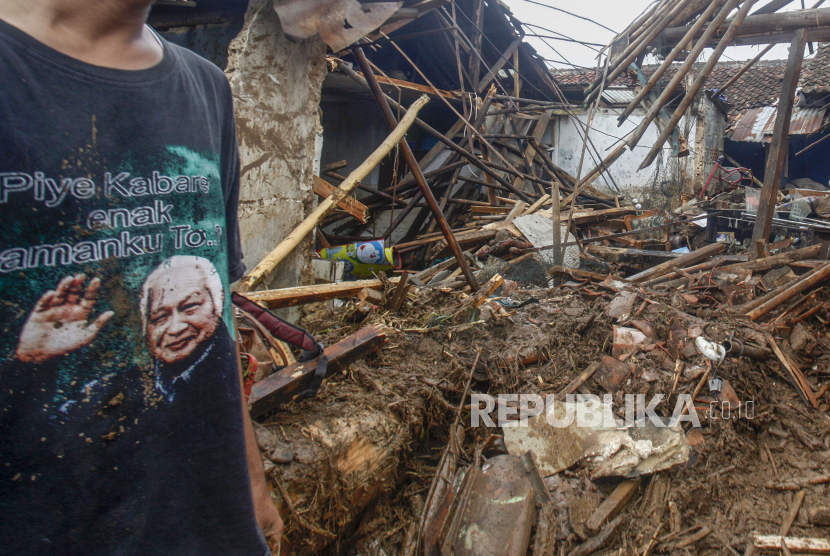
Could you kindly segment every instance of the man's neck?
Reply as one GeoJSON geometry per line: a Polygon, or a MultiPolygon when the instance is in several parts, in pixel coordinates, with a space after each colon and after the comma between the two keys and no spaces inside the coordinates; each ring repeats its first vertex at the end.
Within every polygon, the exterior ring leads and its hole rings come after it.
{"type": "Polygon", "coordinates": [[[55,50],[89,64],[117,69],[134,70],[146,69],[159,63],[163,56],[163,50],[151,31],[144,25],[153,0],[1,0],[0,5],[0,18],[55,50]]]}

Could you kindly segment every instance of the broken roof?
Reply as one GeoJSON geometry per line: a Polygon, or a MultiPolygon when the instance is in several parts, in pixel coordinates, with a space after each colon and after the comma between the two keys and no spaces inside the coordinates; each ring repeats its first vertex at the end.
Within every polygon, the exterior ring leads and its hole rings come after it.
{"type": "MultiPolygon", "coordinates": [[[[768,117],[774,117],[777,102],[786,65],[786,60],[759,61],[749,69],[726,91],[729,121],[727,131],[733,131],[742,118],[750,117],[740,126],[746,131],[756,128],[759,132],[768,124],[768,117]],[[759,110],[770,106],[771,110],[759,110]]],[[[830,92],[830,43],[819,44],[815,57],[805,60],[800,82],[803,92],[808,93],[830,92]]],[[[553,77],[563,88],[574,89],[589,86],[596,78],[596,70],[560,70],[553,73],[553,77]]],[[[747,62],[721,62],[713,70],[706,83],[706,89],[717,89],[723,85],[743,68],[747,62]]],[[[809,113],[802,109],[801,116],[810,125],[801,125],[794,128],[809,133],[816,122],[819,126],[826,110],[820,106],[811,106],[809,113]]],[[[640,87],[636,76],[632,71],[623,74],[608,86],[613,88],[640,87]]],[[[676,65],[664,74],[658,85],[665,87],[680,65],[676,65]]],[[[643,72],[647,77],[652,76],[658,65],[643,66],[643,72]]],[[[695,75],[703,65],[695,64],[688,74],[695,75]]]]}
{"type": "Polygon", "coordinates": [[[819,45],[813,58],[805,61],[800,82],[801,82],[802,90],[807,93],[830,92],[830,43],[824,43],[819,45]]]}

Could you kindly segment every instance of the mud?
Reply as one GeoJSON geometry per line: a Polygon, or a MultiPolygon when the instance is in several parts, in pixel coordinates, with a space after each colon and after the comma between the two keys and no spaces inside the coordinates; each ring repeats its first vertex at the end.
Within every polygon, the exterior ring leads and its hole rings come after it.
{"type": "MultiPolygon", "coordinates": [[[[477,350],[483,351],[471,390],[482,393],[557,393],[592,363],[612,353],[612,322],[604,311],[614,292],[571,292],[561,289],[532,289],[515,292],[505,308],[507,315],[455,326],[450,318],[461,303],[460,293],[421,289],[398,315],[378,310],[358,325],[343,320],[351,304],[335,309],[321,304],[308,308],[302,323],[328,345],[369,323],[381,322],[390,328],[390,341],[379,353],[352,365],[348,372],[327,381],[316,399],[293,402],[268,417],[266,424],[289,441],[318,416],[328,414],[343,401],[389,415],[401,426],[392,436],[398,467],[375,501],[355,520],[335,502],[343,495],[329,463],[321,454],[305,454],[300,457],[309,481],[317,481],[314,498],[295,500],[296,510],[336,536],[327,543],[324,554],[398,555],[416,533],[421,509],[477,350]],[[539,301],[513,311],[509,305],[532,297],[539,301]]],[[[684,554],[744,553],[749,533],[777,534],[797,492],[766,489],[767,483],[830,475],[830,420],[826,396],[820,399],[820,410],[811,409],[801,400],[774,356],[761,361],[729,356],[718,368],[718,375],[729,381],[746,411],[702,416],[702,428],[688,437],[693,450],[689,463],[647,478],[622,514],[622,522],[599,554],[641,554],[659,527],[653,552],[684,554]],[[677,547],[692,526],[707,526],[713,532],[685,548],[677,547]]],[[[751,343],[763,343],[763,336],[749,320],[689,304],[682,296],[654,297],[638,317],[653,325],[658,346],[628,358],[636,370],[618,393],[670,394],[678,355],[686,360],[675,392],[691,394],[698,382],[694,367],[706,368],[703,356],[675,340],[696,331],[720,342],[732,334],[751,343]]],[[[583,526],[585,512],[610,494],[616,483],[594,484],[578,466],[547,482],[554,499],[561,501],[556,512],[556,552],[567,555],[590,535],[583,526]]],[[[827,349],[830,336],[821,322],[811,318],[789,342],[787,331],[778,331],[779,344],[791,349],[815,391],[830,378],[827,349]]],[[[806,497],[789,535],[828,538],[830,528],[810,525],[810,512],[829,503],[828,484],[806,487],[806,497]]],[[[469,411],[462,418],[466,462],[494,429],[469,427],[469,411]]],[[[299,554],[310,549],[309,529],[288,514],[286,534],[299,554]]],[[[589,380],[577,391],[598,394],[605,393],[594,380],[589,380]]],[[[674,398],[658,406],[658,413],[670,416],[674,398]]]]}

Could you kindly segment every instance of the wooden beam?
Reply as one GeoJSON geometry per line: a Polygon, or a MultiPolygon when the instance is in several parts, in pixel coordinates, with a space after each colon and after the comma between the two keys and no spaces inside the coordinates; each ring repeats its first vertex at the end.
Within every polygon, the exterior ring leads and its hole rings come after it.
{"type": "Polygon", "coordinates": [[[592,531],[596,531],[600,529],[604,523],[614,518],[625,506],[639,489],[641,480],[640,477],[623,481],[593,513],[586,522],[586,526],[592,531]]]}
{"type": "MultiPolygon", "coordinates": [[[[288,366],[254,384],[248,401],[248,407],[252,418],[256,418],[278,407],[304,391],[311,383],[318,364],[318,359],[288,366]]],[[[324,353],[328,360],[326,375],[328,377],[343,370],[352,363],[379,349],[388,340],[383,325],[376,324],[366,327],[325,349],[324,353]]]]}
{"type": "Polygon", "coordinates": [[[758,550],[779,552],[786,548],[788,552],[796,554],[830,554],[830,540],[818,538],[783,537],[775,535],[762,535],[754,534],[754,547],[758,550]]]}
{"type": "Polygon", "coordinates": [[[655,278],[679,268],[686,266],[695,264],[719,253],[724,250],[725,245],[721,243],[713,243],[702,248],[680,256],[674,260],[668,261],[627,278],[628,280],[636,282],[643,282],[655,278]]]}
{"type": "Polygon", "coordinates": [[[802,29],[797,31],[790,46],[788,62],[786,67],[779,99],[776,120],[764,175],[764,186],[762,190],[758,211],[752,237],[752,246],[759,240],[767,241],[771,233],[771,228],[784,165],[787,156],[789,141],[789,131],[793,108],[793,103],[801,71],[806,40],[805,31],[802,29]]]}
{"type": "MultiPolygon", "coordinates": [[[[358,201],[354,197],[348,196],[338,202],[337,206],[352,215],[362,223],[366,223],[368,219],[367,214],[368,210],[366,206],[358,201]]],[[[315,175],[313,178],[313,189],[315,193],[325,199],[331,195],[338,188],[319,177],[315,175]]]]}
{"type": "MultiPolygon", "coordinates": [[[[271,290],[248,292],[245,297],[270,309],[274,309],[295,306],[338,298],[355,297],[363,288],[382,289],[384,284],[379,280],[371,279],[367,280],[350,281],[331,284],[326,284],[303,286],[271,290]]],[[[392,278],[389,283],[396,283],[400,278],[392,278]]]]}
{"type": "Polygon", "coordinates": [[[522,42],[522,37],[517,37],[508,47],[493,66],[489,70],[477,85],[476,89],[477,93],[481,94],[508,60],[510,56],[512,56],[522,42]]]}
{"type": "MultiPolygon", "coordinates": [[[[736,35],[736,38],[747,36],[774,33],[791,32],[803,29],[812,29],[830,26],[830,8],[805,10],[759,15],[750,15],[745,19],[736,35]]],[[[683,38],[689,27],[684,26],[666,29],[662,38],[669,44],[674,44],[683,38]]],[[[715,36],[722,34],[719,29],[715,36]]],[[[706,32],[708,26],[701,31],[706,32]]]]}
{"type": "Polygon", "coordinates": [[[416,118],[417,113],[430,99],[426,96],[422,96],[408,110],[398,126],[362,164],[352,172],[333,194],[323,201],[251,271],[241,279],[236,288],[237,293],[244,294],[252,290],[262,282],[300,243],[323,219],[334,206],[356,188],[359,181],[365,178],[395,146],[403,137],[416,118]]]}

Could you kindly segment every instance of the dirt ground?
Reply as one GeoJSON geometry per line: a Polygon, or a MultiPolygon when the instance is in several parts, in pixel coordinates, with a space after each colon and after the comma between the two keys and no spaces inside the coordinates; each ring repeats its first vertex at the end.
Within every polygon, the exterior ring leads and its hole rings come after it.
{"type": "MultiPolygon", "coordinates": [[[[331,503],[324,511],[311,511],[318,498],[336,497],[336,479],[327,476],[325,458],[306,455],[309,476],[319,483],[313,500],[297,501],[295,511],[326,530],[341,533],[326,546],[325,554],[399,555],[414,532],[471,367],[479,348],[483,352],[470,389],[482,393],[557,393],[590,364],[612,353],[612,321],[604,312],[614,294],[536,288],[511,291],[509,301],[539,300],[483,322],[457,325],[449,318],[461,303],[457,292],[420,289],[398,315],[379,310],[357,325],[344,320],[351,304],[336,309],[323,304],[308,307],[302,323],[328,346],[370,322],[388,325],[390,342],[376,354],[350,366],[350,370],[328,380],[316,399],[292,402],[268,417],[267,424],[290,441],[313,415],[333,410],[341,400],[390,416],[402,426],[392,434],[400,463],[380,496],[353,523],[346,523],[347,510],[331,503]]],[[[652,553],[744,554],[749,533],[778,534],[798,492],[769,489],[766,484],[830,475],[830,422],[826,395],[817,411],[803,402],[774,357],[759,361],[729,356],[718,368],[719,376],[728,380],[750,415],[705,416],[688,464],[648,477],[622,513],[624,520],[598,554],[641,554],[653,536],[657,539],[652,553]],[[713,533],[685,547],[677,546],[693,526],[707,526],[713,533]]],[[[709,338],[722,342],[733,332],[741,339],[759,339],[758,327],[723,310],[696,309],[681,297],[665,295],[639,315],[656,329],[657,340],[667,344],[632,357],[637,369],[620,393],[669,394],[675,379],[675,353],[671,353],[671,330],[701,327],[709,338]]],[[[591,483],[587,471],[576,466],[547,483],[561,510],[556,553],[569,554],[588,537],[580,520],[608,496],[617,483],[591,483]]],[[[804,321],[810,339],[788,338],[790,330],[777,330],[778,343],[790,350],[816,390],[830,379],[830,332],[815,318],[804,321]]],[[[830,538],[830,527],[811,526],[808,516],[813,509],[830,505],[827,483],[806,487],[806,496],[789,534],[795,536],[830,538]]],[[[499,429],[471,428],[469,412],[463,412],[465,463],[469,463],[476,447],[499,429]]],[[[700,379],[687,371],[706,362],[698,352],[685,348],[686,372],[681,373],[676,393],[691,393],[700,379]]],[[[312,526],[293,515],[287,516],[287,535],[300,552],[312,526]]],[[[595,381],[587,380],[580,392],[605,393],[595,381]]],[[[658,412],[670,416],[668,404],[659,405],[658,412]]]]}

